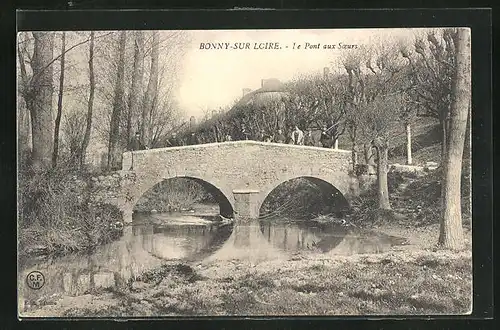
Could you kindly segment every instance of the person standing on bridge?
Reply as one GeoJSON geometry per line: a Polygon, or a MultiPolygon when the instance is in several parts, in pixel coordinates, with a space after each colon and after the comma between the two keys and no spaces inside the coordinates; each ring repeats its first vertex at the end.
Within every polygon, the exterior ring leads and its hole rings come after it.
{"type": "Polygon", "coordinates": [[[264,138],[264,142],[271,143],[273,138],[271,134],[265,134],[264,138]]]}
{"type": "Polygon", "coordinates": [[[190,136],[189,135],[188,144],[191,145],[196,145],[200,143],[200,142],[196,133],[197,132],[192,132],[190,136]]]}
{"type": "Polygon", "coordinates": [[[322,147],[329,148],[333,147],[332,146],[332,139],[329,133],[328,129],[326,125],[324,125],[322,129],[320,140],[322,147]]]}
{"type": "Polygon", "coordinates": [[[250,134],[246,128],[245,124],[241,124],[240,134],[239,139],[242,140],[249,140],[250,134]]]}
{"type": "Polygon", "coordinates": [[[143,150],[145,149],[144,145],[141,142],[140,132],[136,132],[134,136],[132,137],[130,142],[128,146],[128,150],[130,151],[143,150]]]}
{"type": "Polygon", "coordinates": [[[275,143],[285,143],[286,138],[281,129],[278,129],[277,133],[275,134],[274,139],[273,139],[275,143]]]}
{"type": "Polygon", "coordinates": [[[256,141],[260,141],[264,142],[266,137],[264,130],[260,130],[258,134],[255,138],[256,141]]]}
{"type": "Polygon", "coordinates": [[[181,142],[177,136],[178,135],[174,132],[168,142],[169,142],[169,146],[172,147],[180,146],[181,144],[181,142]]]}
{"type": "Polygon", "coordinates": [[[295,126],[295,128],[291,136],[294,145],[303,145],[304,143],[304,133],[300,130],[298,126],[295,126]]]}
{"type": "Polygon", "coordinates": [[[304,137],[304,145],[307,146],[313,146],[314,144],[313,138],[312,135],[312,131],[309,129],[308,128],[304,137]]]}

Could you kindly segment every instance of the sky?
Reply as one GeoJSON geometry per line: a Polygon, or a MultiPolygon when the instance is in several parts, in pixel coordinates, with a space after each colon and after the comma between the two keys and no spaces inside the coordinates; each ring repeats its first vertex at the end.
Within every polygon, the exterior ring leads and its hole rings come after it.
{"type": "Polygon", "coordinates": [[[365,46],[381,43],[388,39],[399,39],[410,40],[418,33],[417,29],[312,29],[308,30],[225,30],[189,31],[190,41],[187,51],[183,57],[179,74],[179,85],[176,96],[179,105],[187,116],[203,117],[205,110],[229,106],[241,97],[243,88],[258,89],[261,85],[261,79],[276,78],[284,82],[301,73],[323,72],[323,68],[327,66],[334,70],[339,67],[338,62],[342,52],[348,52],[354,49],[339,49],[339,44],[365,46]],[[249,44],[249,49],[200,49],[201,42],[205,45],[209,43],[249,44]],[[279,43],[280,49],[254,49],[256,43],[279,43]],[[313,45],[319,44],[319,49],[304,49],[306,43],[313,45]],[[323,49],[324,45],[336,45],[336,49],[323,49]],[[293,49],[294,44],[301,45],[301,49],[293,49]]]}

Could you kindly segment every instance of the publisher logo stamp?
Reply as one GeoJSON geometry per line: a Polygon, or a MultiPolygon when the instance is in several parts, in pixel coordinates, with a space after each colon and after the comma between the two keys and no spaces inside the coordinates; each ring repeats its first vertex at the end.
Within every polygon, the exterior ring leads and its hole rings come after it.
{"type": "Polygon", "coordinates": [[[36,290],[40,289],[44,286],[45,282],[45,280],[44,276],[41,272],[37,271],[33,271],[28,274],[26,279],[28,287],[34,290],[36,290]]]}

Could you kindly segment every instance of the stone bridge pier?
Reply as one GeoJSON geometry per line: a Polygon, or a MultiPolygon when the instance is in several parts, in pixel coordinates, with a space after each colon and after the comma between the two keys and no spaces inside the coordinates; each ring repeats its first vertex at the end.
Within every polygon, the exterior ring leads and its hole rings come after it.
{"type": "Polygon", "coordinates": [[[233,190],[234,201],[234,219],[236,223],[246,222],[250,219],[258,219],[259,215],[260,207],[259,198],[260,190],[244,189],[238,190],[233,190]]]}

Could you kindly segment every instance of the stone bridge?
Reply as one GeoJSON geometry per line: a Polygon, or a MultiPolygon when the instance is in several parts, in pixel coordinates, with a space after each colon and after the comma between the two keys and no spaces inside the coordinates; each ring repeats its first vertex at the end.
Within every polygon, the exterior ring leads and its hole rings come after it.
{"type": "Polygon", "coordinates": [[[131,222],[134,206],[143,195],[154,186],[164,180],[175,178],[190,178],[202,184],[215,198],[219,203],[221,215],[238,219],[256,219],[259,215],[260,206],[271,191],[284,182],[297,178],[305,178],[318,185],[323,190],[348,204],[349,199],[359,193],[359,179],[349,173],[352,167],[350,151],[313,147],[251,141],[227,142],[136,151],[123,153],[122,170],[114,174],[117,180],[113,193],[102,198],[107,202],[118,206],[123,212],[125,222],[131,222]]]}

